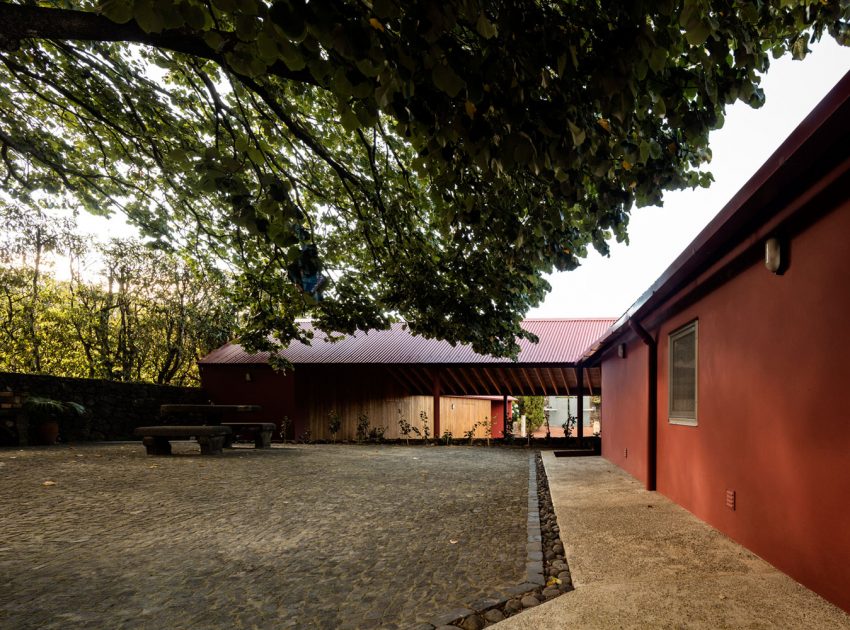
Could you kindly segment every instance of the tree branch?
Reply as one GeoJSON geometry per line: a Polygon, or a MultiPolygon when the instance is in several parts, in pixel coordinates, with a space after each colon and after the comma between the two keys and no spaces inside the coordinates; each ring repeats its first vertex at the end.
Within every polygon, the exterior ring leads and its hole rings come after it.
{"type": "MultiPolygon", "coordinates": [[[[197,31],[186,28],[170,29],[157,33],[146,33],[134,20],[120,25],[101,15],[83,11],[20,5],[0,2],[0,44],[12,49],[19,41],[25,39],[39,39],[136,43],[210,60],[227,67],[222,53],[232,49],[239,41],[235,33],[227,31],[215,31],[224,38],[225,44],[219,52],[209,47],[197,31]]],[[[284,79],[318,85],[309,70],[291,71],[284,63],[277,61],[266,72],[284,79]]]]}

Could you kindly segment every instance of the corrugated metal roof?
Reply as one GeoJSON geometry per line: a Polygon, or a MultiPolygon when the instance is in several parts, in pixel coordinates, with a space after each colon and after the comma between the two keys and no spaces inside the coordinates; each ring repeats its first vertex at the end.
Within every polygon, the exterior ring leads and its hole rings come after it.
{"type": "MultiPolygon", "coordinates": [[[[468,345],[452,346],[449,342],[429,339],[411,334],[402,323],[393,324],[390,329],[360,332],[336,342],[326,341],[323,333],[314,329],[310,321],[302,321],[301,326],[316,333],[311,346],[294,341],[281,355],[294,364],[467,364],[512,363],[508,360],[478,354],[468,345]]],[[[611,318],[588,318],[584,319],[526,319],[521,327],[539,337],[539,344],[520,339],[519,364],[560,363],[576,363],[593,342],[600,338],[615,320],[611,318]]],[[[203,358],[200,364],[255,364],[268,362],[268,353],[248,354],[239,344],[227,344],[203,358]]]]}

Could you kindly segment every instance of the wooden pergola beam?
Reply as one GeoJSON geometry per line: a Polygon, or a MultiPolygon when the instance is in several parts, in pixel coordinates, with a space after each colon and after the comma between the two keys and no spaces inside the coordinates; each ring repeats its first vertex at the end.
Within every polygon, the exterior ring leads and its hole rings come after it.
{"type": "Polygon", "coordinates": [[[571,396],[570,391],[569,383],[567,377],[567,370],[570,368],[563,368],[559,370],[559,373],[563,382],[564,388],[567,396],[571,396]]]}
{"type": "Polygon", "coordinates": [[[491,384],[493,388],[493,395],[497,395],[502,393],[501,389],[497,383],[490,373],[489,368],[482,368],[481,372],[491,384]]]}
{"type": "MultiPolygon", "coordinates": [[[[500,373],[504,374],[506,372],[509,374],[511,379],[517,387],[516,394],[524,394],[525,390],[521,382],[518,377],[514,374],[514,370],[510,368],[500,368],[500,373]]],[[[505,378],[506,382],[509,379],[505,378]]]]}
{"type": "MultiPolygon", "coordinates": [[[[542,391],[544,396],[549,395],[548,392],[547,386],[543,378],[542,368],[532,368],[532,372],[537,378],[541,386],[542,391]]],[[[556,391],[551,395],[556,395],[557,393],[556,391]]]]}
{"type": "MultiPolygon", "coordinates": [[[[559,388],[553,375],[553,368],[546,369],[546,371],[550,381],[553,388],[554,395],[559,395],[559,388]]],[[[554,370],[560,370],[560,368],[554,368],[554,370]]]]}
{"type": "Polygon", "coordinates": [[[461,379],[469,386],[469,390],[474,395],[481,395],[481,384],[480,380],[477,376],[475,368],[458,368],[458,372],[461,379]]]}
{"type": "Polygon", "coordinates": [[[475,392],[481,395],[485,395],[488,390],[488,386],[484,376],[486,373],[486,368],[470,368],[465,371],[470,381],[473,383],[475,392]]]}
{"type": "Polygon", "coordinates": [[[521,368],[517,368],[516,371],[518,380],[520,380],[522,391],[528,391],[529,393],[525,395],[536,395],[533,385],[525,372],[525,370],[521,368]],[[520,378],[524,379],[524,383],[520,378]]]}
{"type": "Polygon", "coordinates": [[[406,374],[404,368],[396,367],[388,367],[385,371],[389,372],[391,378],[395,380],[404,390],[409,395],[416,393],[418,393],[419,389],[415,384],[415,382],[409,380],[409,378],[406,374]]]}
{"type": "Polygon", "coordinates": [[[442,371],[457,386],[464,396],[468,395],[467,389],[457,376],[453,373],[453,368],[444,368],[442,371]]]}
{"type": "Polygon", "coordinates": [[[406,371],[406,372],[412,380],[418,384],[419,390],[423,395],[427,395],[431,391],[432,387],[430,380],[430,375],[425,370],[425,376],[421,373],[420,369],[412,368],[406,371]]]}

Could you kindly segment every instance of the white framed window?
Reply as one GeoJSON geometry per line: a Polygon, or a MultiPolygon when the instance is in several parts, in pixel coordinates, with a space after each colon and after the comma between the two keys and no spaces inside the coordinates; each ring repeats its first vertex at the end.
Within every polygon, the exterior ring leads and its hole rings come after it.
{"type": "Polygon", "coordinates": [[[668,415],[668,421],[673,424],[697,426],[698,376],[698,322],[695,320],[669,334],[668,391],[669,400],[668,415]]]}

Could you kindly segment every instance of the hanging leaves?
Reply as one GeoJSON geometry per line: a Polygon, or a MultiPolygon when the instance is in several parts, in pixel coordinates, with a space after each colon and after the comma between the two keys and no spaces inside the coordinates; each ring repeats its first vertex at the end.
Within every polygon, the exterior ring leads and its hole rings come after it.
{"type": "Polygon", "coordinates": [[[832,2],[725,3],[713,0],[639,3],[482,3],[453,0],[437,3],[226,0],[106,0],[97,8],[72,0],[65,10],[26,2],[0,4],[0,114],[0,173],[6,193],[22,203],[125,212],[145,235],[163,247],[196,249],[236,271],[241,281],[237,302],[248,316],[241,336],[251,347],[268,349],[301,335],[293,318],[309,314],[336,332],[387,325],[391,313],[404,317],[414,332],[472,344],[477,351],[511,356],[523,314],[546,296],[548,271],[575,268],[591,245],[605,254],[609,237],[625,240],[632,207],[661,203],[664,191],[707,184],[708,132],[722,124],[725,107],[739,99],[757,108],[765,101],[759,78],[773,55],[806,56],[810,42],[828,34],[846,44],[850,38],[846,10],[832,2]]]}

